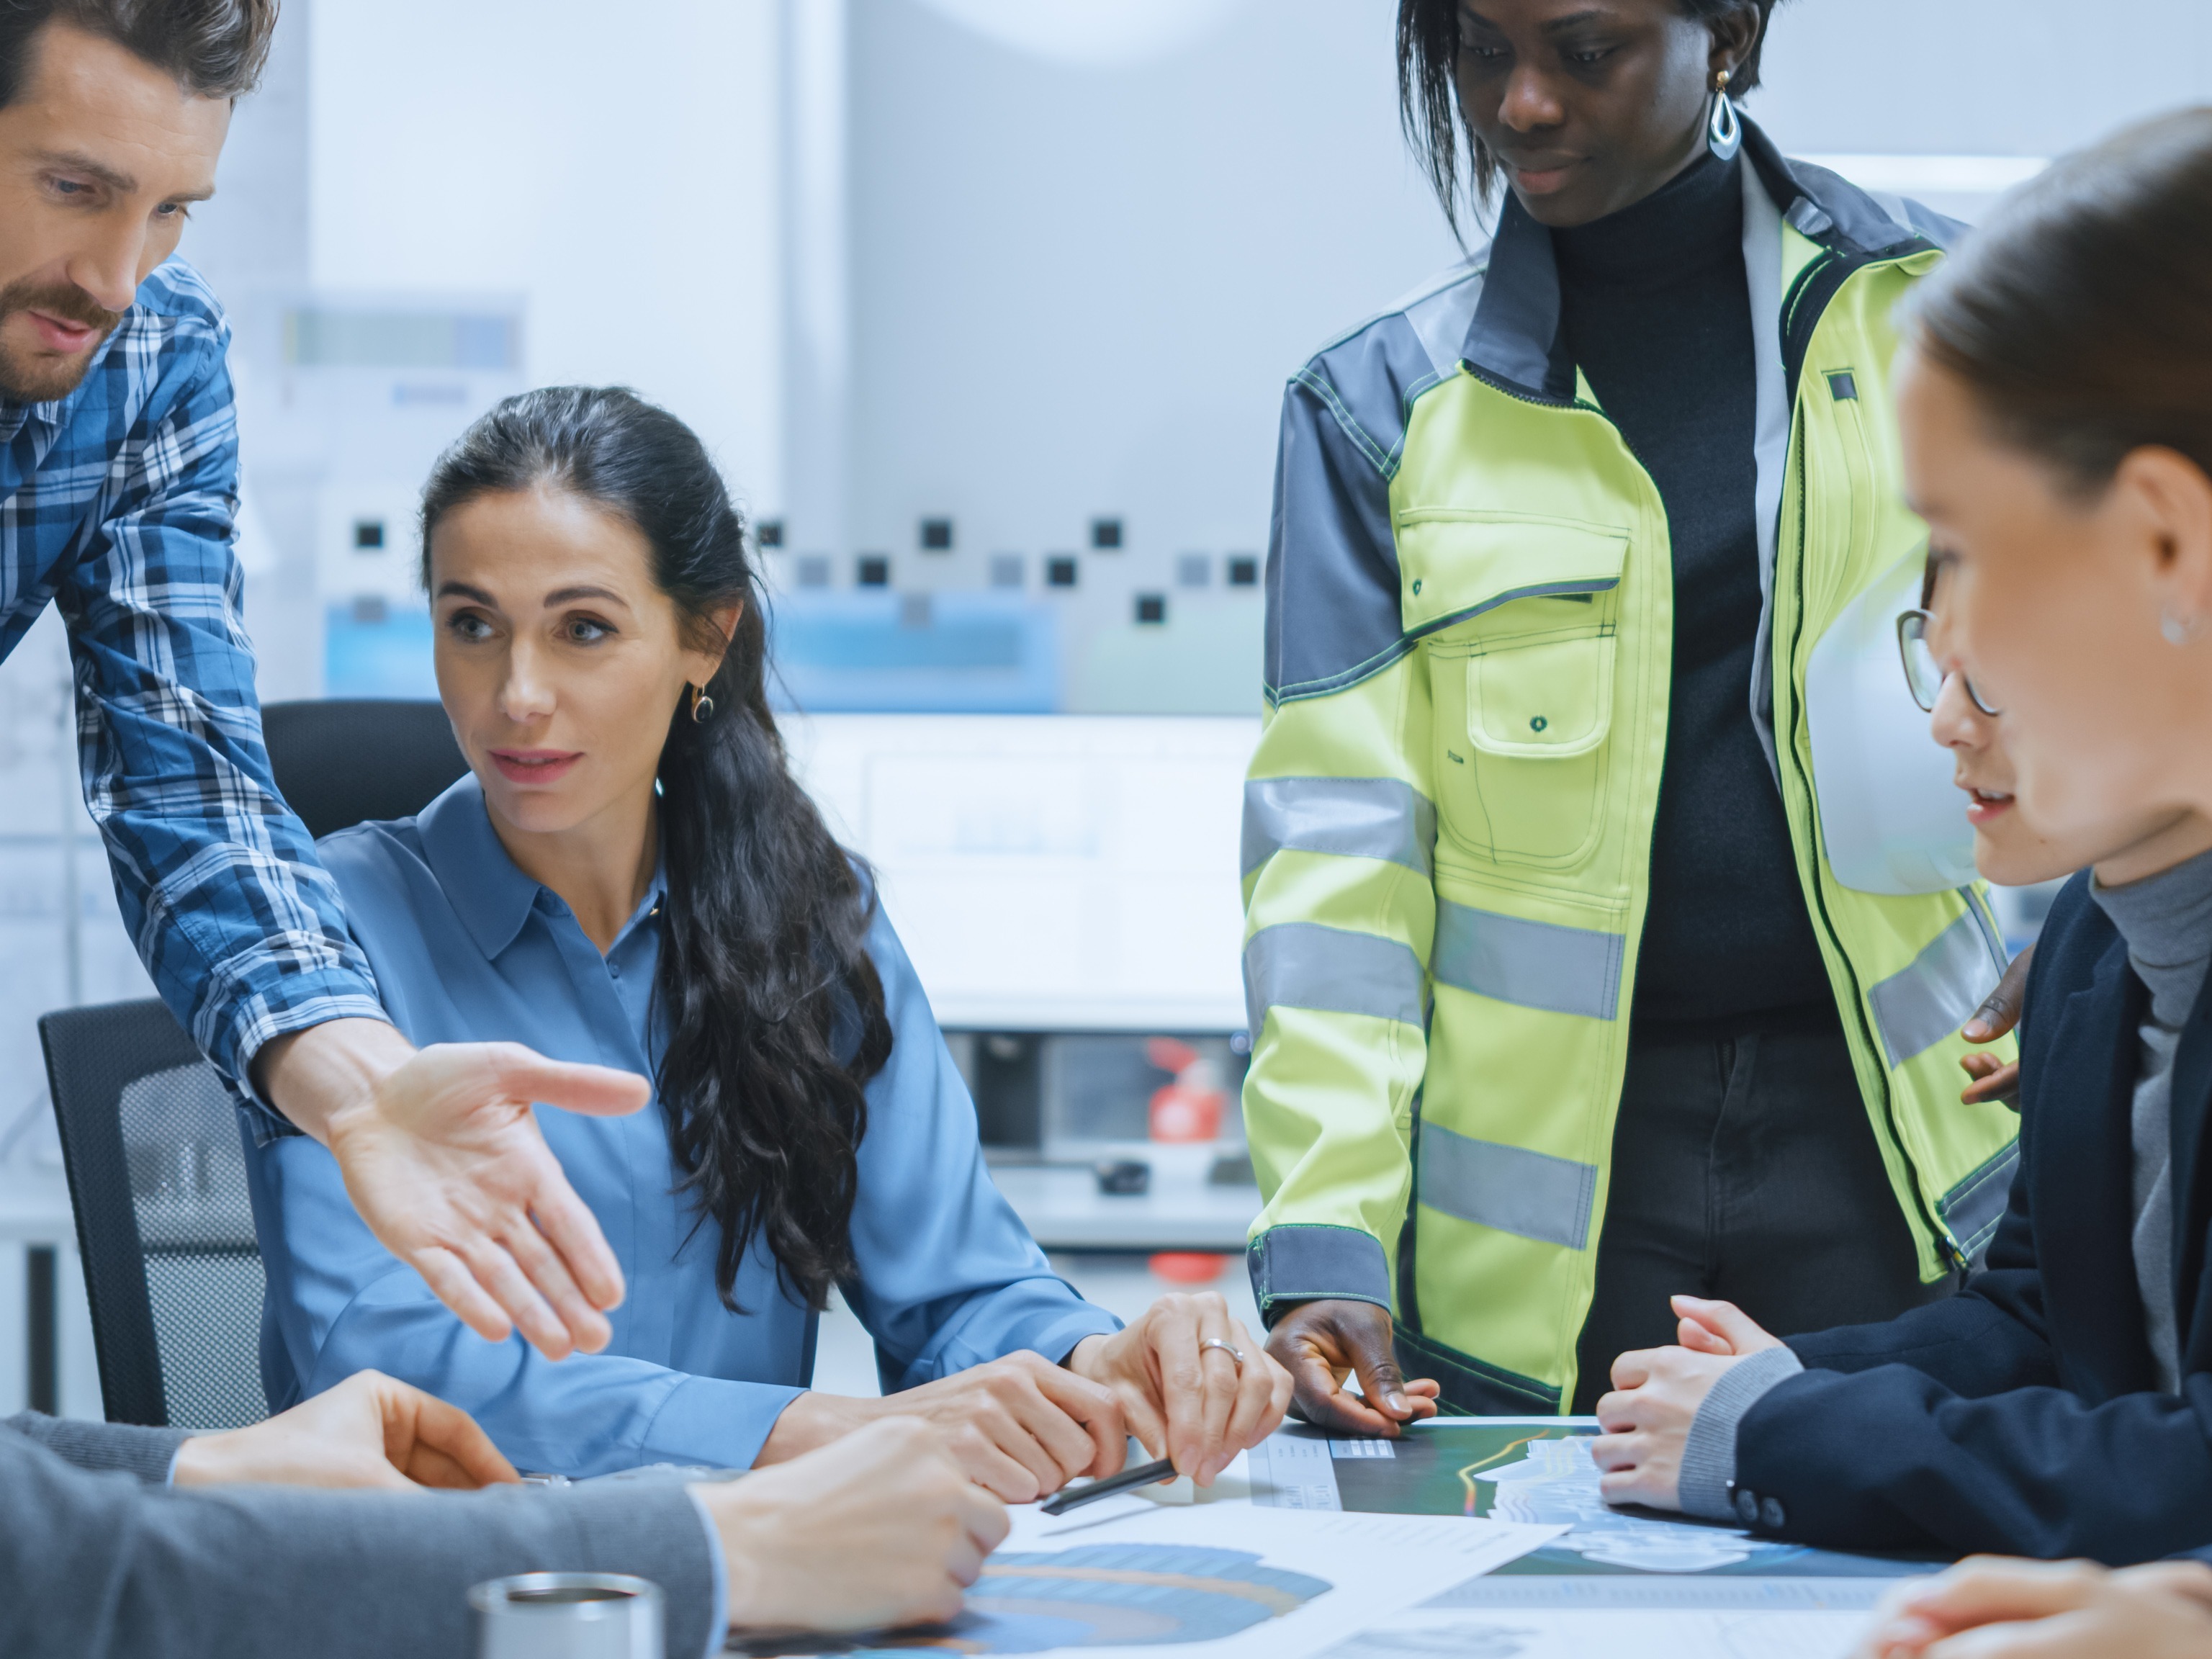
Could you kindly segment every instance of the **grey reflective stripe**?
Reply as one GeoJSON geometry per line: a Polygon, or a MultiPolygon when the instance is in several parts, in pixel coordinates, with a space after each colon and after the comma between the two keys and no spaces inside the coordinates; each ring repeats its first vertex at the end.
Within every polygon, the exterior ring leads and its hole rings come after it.
{"type": "Polygon", "coordinates": [[[1249,781],[1244,787],[1242,872],[1248,875],[1284,849],[1370,858],[1397,863],[1429,875],[1436,833],[1435,806],[1409,784],[1390,778],[1276,778],[1249,781]]]}
{"type": "Polygon", "coordinates": [[[1273,1227],[1251,1241],[1248,1248],[1248,1267],[1255,1301],[1264,1312],[1275,1302],[1328,1298],[1360,1300],[1390,1306],[1388,1263],[1381,1243],[1369,1234],[1351,1227],[1322,1224],[1287,1224],[1273,1227]]]}
{"type": "Polygon", "coordinates": [[[1444,1213],[1515,1235],[1574,1249],[1587,1248],[1598,1177],[1597,1167],[1523,1149],[1469,1138],[1424,1120],[1419,1131],[1419,1201],[1444,1213]]]}
{"type": "Polygon", "coordinates": [[[1937,1201],[1937,1212],[1967,1255],[1975,1255],[1984,1247],[2005,1212],[2020,1157],[2016,1144],[1994,1158],[1937,1201]]]}
{"type": "Polygon", "coordinates": [[[1956,919],[1904,969],[1874,986],[1869,994],[1890,1066],[1899,1066],[1958,1030],[1996,983],[2002,970],[1993,960],[1982,926],[1970,902],[1967,913],[1956,919]]]}
{"type": "Polygon", "coordinates": [[[1616,1017],[1626,940],[1623,935],[1525,920],[1438,901],[1431,970],[1437,982],[1518,1006],[1609,1020],[1616,1017]]]}
{"type": "Polygon", "coordinates": [[[1261,930],[1246,945],[1243,964],[1249,1030],[1256,1038],[1268,1008],[1279,1006],[1380,1017],[1417,1025],[1423,1024],[1425,983],[1419,958],[1410,947],[1389,939],[1310,923],[1285,923],[1261,930]]]}

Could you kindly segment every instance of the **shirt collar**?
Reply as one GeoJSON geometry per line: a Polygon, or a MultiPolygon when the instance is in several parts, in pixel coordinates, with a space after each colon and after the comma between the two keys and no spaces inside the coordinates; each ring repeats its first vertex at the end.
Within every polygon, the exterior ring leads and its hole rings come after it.
{"type": "MultiPolygon", "coordinates": [[[[516,866],[491,825],[478,779],[470,771],[443,793],[416,819],[426,860],[452,906],[487,960],[495,959],[514,942],[541,896],[568,914],[562,900],[516,866]]],[[[623,932],[625,935],[662,902],[665,890],[665,872],[657,866],[652,883],[623,932]]]]}

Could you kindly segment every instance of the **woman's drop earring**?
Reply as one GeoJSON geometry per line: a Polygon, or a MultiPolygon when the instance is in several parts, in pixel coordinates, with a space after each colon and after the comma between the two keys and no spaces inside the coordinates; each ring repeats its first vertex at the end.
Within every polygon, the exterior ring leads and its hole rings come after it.
{"type": "Polygon", "coordinates": [[[691,688],[690,716],[695,724],[704,724],[713,716],[715,705],[711,696],[704,694],[701,687],[694,684],[691,688]]]}
{"type": "Polygon", "coordinates": [[[1731,76],[1728,70],[1716,70],[1712,107],[1708,130],[1708,146],[1714,156],[1723,163],[1734,160],[1742,145],[1742,130],[1737,112],[1726,91],[1731,76]]]}
{"type": "Polygon", "coordinates": [[[2161,608],[2160,633],[2166,641],[2176,646],[2186,645],[2195,638],[2201,625],[2201,618],[2179,617],[2169,605],[2161,608]]]}

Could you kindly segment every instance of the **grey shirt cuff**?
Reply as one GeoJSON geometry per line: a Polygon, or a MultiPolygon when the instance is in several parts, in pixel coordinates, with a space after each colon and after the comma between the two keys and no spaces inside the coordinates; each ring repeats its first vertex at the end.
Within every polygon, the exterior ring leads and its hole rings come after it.
{"type": "Polygon", "coordinates": [[[0,1425],[17,1432],[80,1469],[128,1472],[147,1485],[162,1486],[168,1482],[175,1455],[188,1434],[181,1430],[48,1417],[27,1412],[5,1419],[0,1425]]]}
{"type": "Polygon", "coordinates": [[[1777,1346],[1748,1356],[1723,1374],[1699,1407],[1686,1438],[1679,1473],[1678,1501],[1685,1514],[1724,1521],[1735,1516],[1729,1491],[1735,1478],[1737,1429],[1751,1408],[1772,1389],[1805,1369],[1796,1355],[1787,1346],[1777,1346]]]}
{"type": "Polygon", "coordinates": [[[723,1650],[729,1626],[728,1577],[722,1538],[714,1517],[696,1486],[685,1488],[705,1530],[713,1577],[713,1601],[706,1657],[710,1659],[723,1650]]]}
{"type": "Polygon", "coordinates": [[[1268,1328],[1291,1305],[1309,1300],[1342,1299],[1365,1301],[1387,1309],[1391,1306],[1389,1267],[1381,1242],[1361,1230],[1336,1224],[1290,1224],[1275,1225],[1249,1242],[1248,1267],[1256,1304],[1268,1328]]]}

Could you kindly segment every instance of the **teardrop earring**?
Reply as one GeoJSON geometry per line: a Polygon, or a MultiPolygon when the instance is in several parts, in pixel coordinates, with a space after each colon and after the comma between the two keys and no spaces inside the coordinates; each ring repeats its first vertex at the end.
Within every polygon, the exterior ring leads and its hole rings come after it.
{"type": "Polygon", "coordinates": [[[1707,135],[1708,146],[1714,156],[1723,163],[1733,160],[1741,149],[1743,133],[1739,116],[1726,90],[1731,78],[1729,70],[1722,70],[1715,72],[1712,105],[1707,135]]]}
{"type": "Polygon", "coordinates": [[[2201,625],[2201,618],[2179,617],[2170,606],[2163,606],[2160,617],[2160,632],[2166,641],[2178,647],[2188,644],[2195,638],[2201,625]]]}
{"type": "Polygon", "coordinates": [[[712,697],[705,694],[700,686],[694,684],[691,688],[690,716],[694,723],[702,725],[713,717],[715,706],[712,697]]]}

